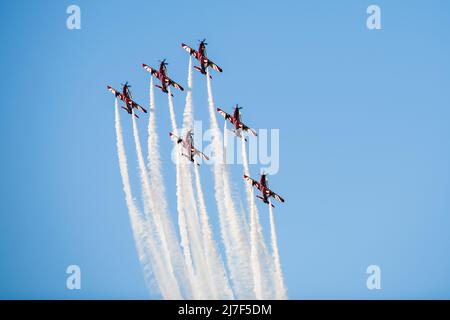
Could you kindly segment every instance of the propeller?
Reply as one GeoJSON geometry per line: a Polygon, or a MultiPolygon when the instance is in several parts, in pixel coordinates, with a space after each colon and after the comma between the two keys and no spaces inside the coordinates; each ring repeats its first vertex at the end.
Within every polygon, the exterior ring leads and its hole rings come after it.
{"type": "Polygon", "coordinates": [[[268,180],[267,175],[264,170],[261,170],[260,175],[261,176],[265,176],[265,180],[267,181],[268,180]]]}
{"type": "Polygon", "coordinates": [[[121,83],[122,86],[128,88],[129,88],[132,86],[128,84],[128,81],[125,82],[127,83],[123,84],[121,83]]]}
{"type": "Polygon", "coordinates": [[[235,108],[239,110],[243,109],[243,107],[239,107],[239,103],[238,105],[237,103],[235,108]]]}
{"type": "Polygon", "coordinates": [[[206,38],[202,39],[204,40],[198,40],[199,42],[205,44],[203,45],[208,45],[208,43],[206,43],[206,38]]]}
{"type": "Polygon", "coordinates": [[[170,63],[166,62],[166,59],[162,59],[164,60],[159,60],[159,63],[165,65],[165,66],[169,64],[170,63]]]}
{"type": "Polygon", "coordinates": [[[130,90],[128,89],[132,86],[128,84],[128,82],[127,80],[125,84],[120,84],[123,86],[127,93],[130,99],[131,98],[132,100],[132,95],[130,90]]]}
{"type": "Polygon", "coordinates": [[[262,176],[264,176],[265,183],[266,187],[269,187],[268,177],[266,173],[263,171],[262,176]]]}

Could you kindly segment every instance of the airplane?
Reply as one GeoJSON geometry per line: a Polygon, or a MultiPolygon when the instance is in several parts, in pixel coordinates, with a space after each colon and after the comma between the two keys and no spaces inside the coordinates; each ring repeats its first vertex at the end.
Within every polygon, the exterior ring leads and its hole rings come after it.
{"type": "Polygon", "coordinates": [[[197,155],[204,158],[205,160],[209,160],[209,159],[206,155],[195,148],[193,144],[193,135],[192,130],[188,130],[186,134],[185,139],[178,137],[171,132],[170,133],[170,137],[175,140],[176,143],[182,145],[185,150],[189,151],[187,155],[183,153],[182,154],[182,155],[187,157],[190,161],[199,165],[194,159],[194,156],[197,155]]]}
{"type": "MultiPolygon", "coordinates": [[[[243,131],[251,133],[253,136],[257,136],[257,133],[252,129],[244,124],[241,119],[241,115],[240,111],[243,107],[239,107],[237,103],[234,110],[233,116],[225,112],[219,108],[217,108],[217,112],[224,117],[225,120],[229,120],[235,127],[234,132],[238,137],[242,138],[241,132],[243,131]]],[[[243,140],[247,141],[247,138],[243,140]]]]}
{"type": "MultiPolygon", "coordinates": [[[[206,71],[207,67],[211,67],[215,70],[222,73],[222,69],[209,59],[207,58],[206,53],[206,39],[201,40],[200,42],[198,51],[196,51],[187,45],[183,43],[181,45],[189,54],[194,56],[198,61],[200,65],[201,66],[194,66],[195,70],[196,69],[203,74],[206,75],[206,71]]],[[[212,79],[211,75],[210,78],[212,79]]]]}
{"type": "MultiPolygon", "coordinates": [[[[129,114],[133,114],[132,110],[133,108],[138,109],[143,112],[147,114],[147,110],[135,102],[134,102],[132,98],[131,91],[128,89],[132,86],[130,86],[127,81],[125,84],[122,84],[123,88],[121,93],[110,86],[107,86],[107,89],[112,92],[115,96],[116,97],[120,98],[125,104],[125,106],[120,107],[125,110],[129,114]]],[[[133,115],[137,118],[140,118],[135,114],[133,115]]]]}
{"type": "Polygon", "coordinates": [[[145,64],[142,64],[143,68],[149,72],[154,76],[160,80],[162,86],[158,85],[154,85],[158,88],[161,89],[163,93],[168,93],[167,87],[171,85],[172,86],[179,90],[184,91],[184,88],[180,85],[174,81],[170,79],[167,75],[167,70],[166,66],[168,65],[165,58],[164,60],[160,61],[159,71],[145,64]]]}
{"type": "Polygon", "coordinates": [[[276,207],[268,201],[268,197],[273,197],[279,201],[281,202],[285,202],[285,200],[280,196],[268,188],[268,181],[266,177],[268,175],[264,174],[261,174],[261,177],[259,182],[246,175],[244,175],[244,179],[251,183],[252,186],[254,186],[261,191],[262,196],[257,195],[257,198],[261,199],[264,203],[269,204],[273,207],[276,207]]]}

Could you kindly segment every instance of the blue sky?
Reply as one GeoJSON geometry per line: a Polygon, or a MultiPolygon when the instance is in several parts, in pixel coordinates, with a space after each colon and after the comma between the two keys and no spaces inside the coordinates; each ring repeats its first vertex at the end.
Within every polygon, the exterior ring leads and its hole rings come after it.
{"type": "MultiPolygon", "coordinates": [[[[0,24],[2,77],[1,82],[4,105],[0,119],[1,172],[0,233],[0,298],[47,299],[112,298],[141,299],[158,297],[147,292],[137,258],[122,190],[115,146],[113,98],[105,86],[130,81],[136,101],[148,105],[148,77],[140,63],[156,66],[158,59],[167,58],[171,77],[185,86],[188,56],[179,46],[182,41],[196,46],[197,39],[208,38],[210,57],[225,70],[212,79],[216,104],[229,110],[234,103],[243,104],[246,122],[255,127],[280,129],[280,171],[271,178],[271,186],[287,199],[275,209],[282,266],[290,299],[450,298],[450,199],[450,158],[449,127],[450,83],[449,3],[445,1],[282,1],[218,1],[210,6],[201,1],[80,1],[17,1],[2,4],[0,24]],[[67,265],[78,264],[82,271],[82,291],[68,291],[65,286],[67,265]],[[382,30],[369,31],[366,27],[366,8],[374,2],[381,7],[382,30]],[[382,268],[381,290],[367,290],[365,269],[373,263],[382,268]],[[66,7],[73,3],[81,7],[81,30],[66,29],[66,7]]],[[[165,95],[156,91],[158,124],[165,176],[171,210],[175,214],[175,171],[170,161],[169,120],[165,95]]],[[[207,121],[206,85],[203,76],[194,73],[195,119],[207,121]]],[[[123,113],[123,126],[135,196],[139,195],[130,121],[123,113]]],[[[207,203],[217,236],[217,216],[213,196],[209,194],[207,203]]],[[[206,165],[201,167],[205,190],[212,188],[211,169],[206,165]]],[[[231,169],[237,191],[242,191],[241,168],[233,165],[231,169]]],[[[185,94],[175,93],[175,108],[182,110],[185,94]]],[[[263,224],[267,231],[267,210],[258,203],[263,224]]],[[[145,116],[138,122],[143,140],[148,118],[145,116]]],[[[259,166],[250,166],[255,176],[259,166]]]]}

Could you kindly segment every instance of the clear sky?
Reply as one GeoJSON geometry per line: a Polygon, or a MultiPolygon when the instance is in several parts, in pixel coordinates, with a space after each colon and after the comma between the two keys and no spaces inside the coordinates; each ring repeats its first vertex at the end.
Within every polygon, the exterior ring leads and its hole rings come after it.
{"type": "MultiPolygon", "coordinates": [[[[22,1],[3,2],[0,9],[2,114],[0,118],[1,173],[0,230],[0,298],[156,298],[147,291],[136,253],[120,179],[115,143],[113,98],[105,86],[130,81],[136,101],[148,106],[148,75],[140,66],[143,62],[156,67],[158,59],[167,58],[171,77],[186,86],[188,56],[180,47],[181,41],[197,46],[197,39],[207,38],[209,57],[224,69],[223,74],[214,73],[213,86],[216,104],[229,111],[234,103],[242,103],[245,120],[253,127],[280,129],[280,171],[271,178],[271,186],[287,200],[275,210],[282,265],[290,299],[333,298],[450,298],[450,125],[450,5],[448,1],[213,1],[22,1]],[[82,270],[82,291],[66,290],[66,266],[77,263],[82,270]],[[366,8],[374,3],[381,7],[382,30],[366,29],[366,8]],[[381,290],[366,289],[366,268],[374,263],[382,268],[381,290]],[[66,29],[66,8],[72,3],[81,7],[81,30],[66,29]]],[[[175,173],[170,159],[169,122],[166,96],[155,91],[163,167],[171,211],[175,216],[175,173]]],[[[198,73],[194,74],[194,95],[195,119],[208,121],[205,79],[198,73]]],[[[121,113],[134,194],[139,195],[135,155],[129,118],[121,113]]],[[[207,191],[207,205],[218,238],[217,214],[213,194],[207,191]]],[[[242,192],[241,166],[231,166],[236,192],[242,192]]],[[[210,166],[200,167],[206,191],[213,187],[210,166]]],[[[180,123],[185,94],[175,92],[177,119],[180,123]]],[[[268,232],[266,208],[258,202],[264,230],[268,232]]],[[[142,141],[145,137],[148,116],[138,120],[142,141]]],[[[259,166],[251,165],[251,172],[256,176],[259,166]]]]}

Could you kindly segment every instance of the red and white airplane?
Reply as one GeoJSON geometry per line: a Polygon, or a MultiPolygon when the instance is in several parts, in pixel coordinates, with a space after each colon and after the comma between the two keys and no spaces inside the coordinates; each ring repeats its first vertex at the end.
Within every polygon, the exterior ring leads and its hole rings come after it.
{"type": "MultiPolygon", "coordinates": [[[[147,114],[147,110],[135,102],[133,101],[131,91],[128,89],[132,86],[130,86],[127,81],[123,86],[122,92],[120,92],[111,87],[112,86],[107,86],[107,89],[112,92],[115,96],[116,97],[120,98],[125,104],[126,105],[121,107],[121,108],[127,111],[128,114],[133,114],[132,110],[133,108],[138,109],[143,112],[147,114]]],[[[135,114],[134,114],[136,118],[140,118],[135,114]]]]}
{"type": "MultiPolygon", "coordinates": [[[[217,112],[224,117],[225,120],[229,120],[235,127],[233,131],[238,137],[242,138],[241,132],[244,131],[249,133],[253,135],[253,136],[257,136],[257,135],[256,131],[247,126],[242,122],[240,110],[243,108],[241,107],[240,107],[236,104],[234,111],[233,116],[225,112],[219,108],[217,108],[217,112]]],[[[247,141],[247,138],[243,140],[247,141]]]]}
{"type": "Polygon", "coordinates": [[[172,86],[182,91],[185,89],[180,85],[174,81],[170,79],[167,75],[167,70],[166,66],[169,64],[164,60],[160,61],[159,71],[145,64],[142,65],[144,69],[151,73],[154,76],[160,80],[162,86],[158,85],[154,85],[158,88],[161,89],[163,93],[168,93],[167,87],[171,85],[172,86]]]}
{"type": "MultiPolygon", "coordinates": [[[[261,174],[261,177],[259,182],[253,179],[246,175],[244,175],[244,179],[261,191],[262,196],[257,195],[257,198],[261,199],[264,203],[269,204],[268,198],[270,197],[274,197],[276,199],[281,202],[285,202],[285,200],[279,195],[274,192],[268,188],[268,181],[266,177],[266,174],[261,174]]],[[[272,208],[273,207],[275,206],[271,204],[272,208]]]]}
{"type": "Polygon", "coordinates": [[[190,161],[198,165],[199,165],[194,159],[195,155],[199,156],[205,159],[205,160],[209,160],[209,158],[203,153],[194,147],[193,142],[193,134],[191,130],[187,130],[189,131],[186,134],[185,139],[183,139],[175,135],[171,132],[170,131],[170,136],[177,144],[181,144],[183,148],[187,151],[188,154],[186,154],[182,153],[182,155],[187,157],[190,161]]]}
{"type": "MultiPolygon", "coordinates": [[[[201,66],[194,66],[195,70],[196,69],[203,74],[206,75],[206,68],[211,67],[215,70],[222,73],[222,69],[209,59],[206,55],[206,39],[201,40],[200,42],[198,51],[195,50],[183,43],[181,45],[189,54],[194,56],[198,61],[200,65],[201,66]]],[[[211,75],[210,78],[212,78],[211,75]]]]}

